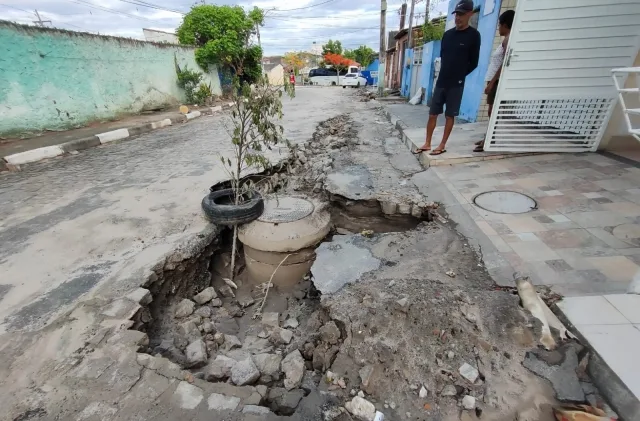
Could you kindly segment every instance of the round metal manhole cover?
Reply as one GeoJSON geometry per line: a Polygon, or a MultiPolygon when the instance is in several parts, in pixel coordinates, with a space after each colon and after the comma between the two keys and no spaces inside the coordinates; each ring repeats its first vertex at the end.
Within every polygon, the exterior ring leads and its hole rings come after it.
{"type": "Polygon", "coordinates": [[[524,194],[512,191],[490,191],[481,193],[475,196],[473,200],[475,205],[483,209],[494,213],[507,214],[520,214],[529,212],[533,210],[537,209],[537,202],[532,198],[524,194]]]}
{"type": "Polygon", "coordinates": [[[314,211],[314,205],[309,201],[304,199],[289,197],[279,197],[278,199],[270,198],[265,200],[265,209],[259,220],[263,222],[280,223],[294,222],[304,218],[309,215],[314,211]]]}

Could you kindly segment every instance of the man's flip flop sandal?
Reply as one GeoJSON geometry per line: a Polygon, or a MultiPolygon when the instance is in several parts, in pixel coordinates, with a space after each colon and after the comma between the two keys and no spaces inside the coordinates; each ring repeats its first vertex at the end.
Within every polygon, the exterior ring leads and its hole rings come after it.
{"type": "Polygon", "coordinates": [[[415,155],[418,155],[424,152],[427,152],[431,150],[431,149],[418,148],[415,152],[411,152],[415,155]]]}
{"type": "Polygon", "coordinates": [[[446,152],[446,148],[445,150],[433,150],[430,154],[430,155],[435,156],[440,155],[446,152]]]}

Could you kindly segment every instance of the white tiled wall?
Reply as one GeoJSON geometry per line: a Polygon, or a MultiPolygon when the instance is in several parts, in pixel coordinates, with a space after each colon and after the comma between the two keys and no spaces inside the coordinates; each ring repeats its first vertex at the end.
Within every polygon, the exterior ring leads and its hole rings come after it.
{"type": "MultiPolygon", "coordinates": [[[[478,113],[477,121],[488,121],[488,106],[486,102],[486,95],[483,95],[481,102],[478,113]]],[[[500,14],[507,10],[515,10],[517,2],[517,0],[502,0],[500,14]]],[[[501,41],[501,37],[500,37],[496,26],[496,31],[492,48],[492,52],[497,48],[501,41]]]]}

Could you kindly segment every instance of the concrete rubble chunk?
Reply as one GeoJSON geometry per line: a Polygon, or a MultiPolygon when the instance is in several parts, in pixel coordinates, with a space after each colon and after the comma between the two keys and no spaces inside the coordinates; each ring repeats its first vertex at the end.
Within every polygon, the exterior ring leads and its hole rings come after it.
{"type": "Polygon", "coordinates": [[[462,405],[464,409],[469,410],[474,410],[476,407],[476,398],[472,396],[468,395],[466,395],[462,400],[462,405]]]}
{"type": "Polygon", "coordinates": [[[371,421],[374,419],[376,411],[375,406],[370,402],[363,398],[356,396],[351,401],[346,403],[345,407],[348,412],[361,421],[371,421]]]}
{"type": "Polygon", "coordinates": [[[300,402],[304,396],[304,391],[300,389],[293,389],[295,390],[288,391],[281,396],[281,398],[276,401],[279,408],[279,412],[285,415],[289,416],[294,414],[295,410],[300,402]]]}
{"type": "Polygon", "coordinates": [[[199,304],[202,305],[207,303],[213,299],[217,298],[217,294],[214,288],[212,287],[208,287],[192,298],[194,299],[192,300],[199,304]]]}
{"type": "Polygon", "coordinates": [[[206,345],[202,339],[199,339],[191,343],[190,343],[186,349],[185,354],[187,361],[187,365],[192,368],[196,368],[201,367],[205,365],[207,361],[207,352],[206,345]]]}
{"type": "Polygon", "coordinates": [[[235,298],[235,294],[232,288],[229,286],[225,284],[219,288],[219,290],[222,296],[228,298],[235,298]]]}
{"type": "Polygon", "coordinates": [[[459,369],[459,374],[471,383],[475,383],[479,376],[479,371],[474,367],[467,363],[464,363],[459,369]]]}
{"type": "Polygon", "coordinates": [[[210,303],[211,307],[215,307],[217,308],[222,307],[223,303],[221,299],[217,298],[212,300],[211,301],[210,303]]]}
{"type": "Polygon", "coordinates": [[[277,345],[287,345],[292,342],[293,337],[293,333],[289,330],[282,328],[275,328],[268,339],[274,344],[277,345]]]}
{"type": "Polygon", "coordinates": [[[570,346],[564,347],[564,359],[557,365],[549,364],[542,360],[533,352],[528,352],[522,364],[526,368],[535,374],[549,381],[556,393],[556,397],[559,401],[574,402],[583,402],[585,399],[585,395],[575,370],[578,366],[578,358],[575,349],[570,346]]]}
{"type": "Polygon", "coordinates": [[[201,338],[201,334],[199,329],[195,322],[191,321],[186,322],[182,323],[177,326],[177,331],[180,336],[184,338],[190,343],[196,340],[201,338]]]}
{"type": "Polygon", "coordinates": [[[246,308],[254,304],[255,302],[255,300],[250,296],[242,296],[237,299],[238,303],[242,308],[246,308]]]}
{"type": "Polygon", "coordinates": [[[271,411],[267,408],[262,406],[252,405],[245,405],[243,408],[242,413],[245,414],[258,415],[262,416],[271,414],[271,411]]]}
{"type": "Polygon", "coordinates": [[[366,365],[359,370],[359,374],[361,381],[361,388],[368,392],[373,385],[371,381],[375,370],[375,367],[372,365],[366,365]]]}
{"type": "Polygon", "coordinates": [[[420,389],[419,393],[419,397],[423,399],[427,397],[428,395],[428,391],[423,385],[420,389]]]}
{"type": "Polygon", "coordinates": [[[274,376],[278,376],[280,371],[280,366],[283,358],[281,355],[273,354],[259,354],[253,356],[253,360],[256,366],[262,375],[274,376]]]}
{"type": "Polygon", "coordinates": [[[142,288],[138,288],[126,296],[130,300],[138,303],[141,305],[147,305],[151,303],[153,299],[151,293],[148,289],[142,288]]]}
{"type": "Polygon", "coordinates": [[[206,306],[202,306],[195,311],[194,314],[203,318],[210,318],[212,314],[212,310],[211,307],[206,306]]]}
{"type": "Polygon", "coordinates": [[[319,382],[319,378],[316,375],[315,371],[305,371],[301,385],[301,387],[305,392],[309,393],[314,390],[316,390],[319,382]]]}
{"type": "Polygon", "coordinates": [[[322,340],[332,345],[338,343],[339,339],[340,339],[341,333],[335,322],[331,321],[326,324],[320,328],[320,335],[322,340]]]}
{"type": "Polygon", "coordinates": [[[216,393],[212,393],[209,397],[207,401],[208,406],[209,410],[225,411],[233,411],[237,408],[240,403],[240,398],[231,396],[227,396],[220,394],[216,393]]]}
{"type": "Polygon", "coordinates": [[[179,407],[183,409],[187,409],[191,410],[196,408],[200,403],[203,400],[204,396],[202,389],[188,383],[189,382],[182,381],[178,386],[173,395],[173,400],[179,407]]]}
{"type": "Polygon", "coordinates": [[[441,393],[442,396],[456,396],[457,394],[457,390],[455,386],[450,384],[445,386],[441,393]]]}
{"type": "Polygon", "coordinates": [[[246,358],[245,360],[237,362],[231,369],[231,381],[238,386],[243,386],[251,384],[258,380],[260,377],[260,372],[256,366],[251,358],[246,358]]]}
{"type": "Polygon", "coordinates": [[[271,326],[275,327],[279,327],[279,313],[273,312],[266,312],[262,314],[262,319],[261,321],[263,325],[271,326]]]}
{"type": "Polygon", "coordinates": [[[205,380],[210,381],[216,381],[220,380],[225,379],[231,376],[233,366],[236,364],[236,361],[223,355],[219,355],[210,363],[205,371],[205,380]]]}
{"type": "Polygon", "coordinates": [[[297,349],[286,356],[281,363],[281,369],[285,374],[284,386],[288,390],[296,388],[301,385],[305,370],[305,362],[302,356],[297,349]]]}
{"type": "Polygon", "coordinates": [[[212,322],[204,322],[202,326],[203,332],[208,334],[214,332],[215,328],[212,322]]]}
{"type": "Polygon", "coordinates": [[[243,345],[242,344],[238,338],[234,335],[226,335],[225,333],[224,337],[224,341],[223,345],[225,350],[230,350],[234,349],[239,348],[243,345]]]}
{"type": "Polygon", "coordinates": [[[284,324],[284,328],[295,329],[299,326],[299,323],[297,319],[295,318],[290,318],[286,320],[284,324]]]}
{"type": "Polygon", "coordinates": [[[174,314],[176,318],[184,318],[190,316],[195,310],[195,306],[196,306],[194,302],[188,299],[184,299],[176,306],[174,314]]]}

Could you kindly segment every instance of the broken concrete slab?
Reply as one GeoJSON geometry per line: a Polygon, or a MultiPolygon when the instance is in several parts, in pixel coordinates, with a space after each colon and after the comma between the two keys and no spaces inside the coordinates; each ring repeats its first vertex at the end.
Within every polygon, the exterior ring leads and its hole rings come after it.
{"type": "Polygon", "coordinates": [[[220,394],[216,393],[212,393],[207,400],[208,407],[210,410],[225,411],[233,411],[237,408],[240,403],[240,398],[235,397],[231,396],[227,396],[220,394]]]}
{"type": "Polygon", "coordinates": [[[564,360],[558,365],[549,364],[537,356],[535,352],[527,352],[525,359],[522,364],[526,368],[535,374],[549,381],[556,393],[556,398],[561,401],[574,402],[583,402],[585,399],[585,395],[575,370],[578,366],[578,358],[576,352],[573,347],[569,346],[564,348],[564,360]]]}
{"type": "Polygon", "coordinates": [[[188,383],[189,382],[181,381],[174,393],[172,398],[173,402],[181,408],[186,409],[195,409],[200,403],[204,397],[203,390],[195,386],[188,383]]]}
{"type": "Polygon", "coordinates": [[[311,269],[315,287],[324,295],[335,293],[347,284],[358,281],[365,273],[378,269],[382,262],[374,256],[366,244],[368,240],[359,235],[343,236],[334,236],[332,241],[323,243],[316,249],[317,257],[311,269]]]}
{"type": "Polygon", "coordinates": [[[371,173],[365,166],[354,165],[340,170],[339,172],[334,172],[327,175],[326,184],[326,188],[329,192],[354,200],[365,200],[374,198],[375,194],[374,185],[371,173]]]}

